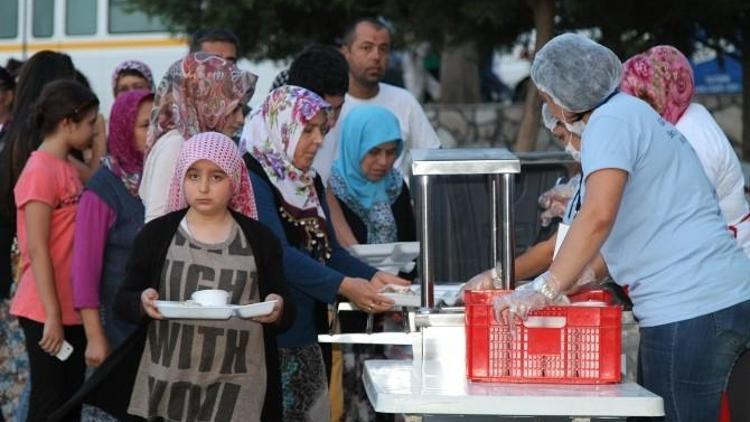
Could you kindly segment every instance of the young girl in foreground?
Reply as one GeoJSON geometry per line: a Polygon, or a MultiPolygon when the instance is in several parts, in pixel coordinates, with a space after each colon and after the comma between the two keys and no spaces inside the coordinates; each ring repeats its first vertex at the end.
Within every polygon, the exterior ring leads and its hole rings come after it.
{"type": "Polygon", "coordinates": [[[281,388],[275,334],[290,324],[292,316],[282,273],[280,244],[272,233],[254,219],[256,212],[247,170],[236,147],[230,138],[217,132],[197,134],[184,143],[170,188],[169,208],[172,212],[147,224],[136,238],[125,281],[116,301],[120,314],[134,321],[141,320],[144,314],[152,319],[130,401],[129,413],[148,419],[181,420],[191,419],[231,421],[281,421],[281,388]],[[203,320],[165,320],[155,306],[154,300],[186,301],[195,290],[219,289],[229,291],[231,304],[278,300],[271,315],[246,320],[237,318],[217,321],[203,320]]]}
{"type": "MultiPolygon", "coordinates": [[[[95,134],[95,124],[98,113],[98,98],[88,89],[72,80],[59,80],[46,85],[34,107],[33,120],[42,138],[39,148],[31,154],[14,188],[18,236],[21,253],[21,279],[11,306],[11,313],[17,316],[24,331],[29,359],[32,386],[29,404],[28,421],[42,421],[69,398],[83,382],[85,369],[84,356],[86,341],[79,314],[74,309],[72,287],[70,279],[76,209],[82,186],[75,169],[67,157],[73,149],[83,150],[89,147],[95,134]],[[73,348],[72,354],[64,362],[56,357],[66,340],[73,348]]],[[[68,415],[74,420],[80,418],[80,408],[68,415]]]]}

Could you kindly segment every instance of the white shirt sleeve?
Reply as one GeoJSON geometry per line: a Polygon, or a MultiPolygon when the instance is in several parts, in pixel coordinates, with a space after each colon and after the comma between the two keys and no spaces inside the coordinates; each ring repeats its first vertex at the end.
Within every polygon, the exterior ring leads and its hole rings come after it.
{"type": "Polygon", "coordinates": [[[404,139],[404,151],[395,164],[407,179],[410,173],[411,159],[411,149],[441,148],[440,141],[434,129],[418,101],[412,95],[407,93],[409,99],[405,99],[407,110],[407,128],[402,128],[402,131],[406,132],[406,139],[404,139]]]}
{"type": "Polygon", "coordinates": [[[412,96],[413,105],[409,114],[409,119],[411,148],[415,149],[428,148],[440,148],[441,144],[439,139],[434,129],[419,103],[412,96]]]}
{"type": "Polygon", "coordinates": [[[726,222],[730,224],[743,217],[749,211],[744,195],[744,179],[738,158],[727,137],[709,112],[701,105],[692,103],[675,126],[686,138],[695,151],[710,182],[716,191],[723,216],[726,222]]]}
{"type": "Polygon", "coordinates": [[[184,140],[177,131],[170,131],[159,140],[147,157],[139,190],[139,194],[143,202],[145,210],[145,219],[146,223],[167,213],[168,207],[170,185],[176,165],[184,140]]]}
{"type": "Polygon", "coordinates": [[[739,160],[729,140],[706,108],[699,104],[690,104],[690,105],[675,126],[687,139],[698,157],[709,181],[716,191],[723,216],[727,224],[731,224],[744,216],[748,211],[748,207],[744,192],[744,186],[745,182],[739,160]]]}

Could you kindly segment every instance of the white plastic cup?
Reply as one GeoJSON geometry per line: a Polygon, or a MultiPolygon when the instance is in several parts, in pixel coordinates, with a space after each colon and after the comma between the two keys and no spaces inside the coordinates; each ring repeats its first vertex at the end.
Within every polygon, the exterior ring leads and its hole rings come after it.
{"type": "Polygon", "coordinates": [[[200,290],[196,291],[191,294],[191,299],[196,302],[203,306],[222,306],[227,305],[229,298],[229,292],[223,290],[213,289],[207,289],[205,290],[200,290]]]}

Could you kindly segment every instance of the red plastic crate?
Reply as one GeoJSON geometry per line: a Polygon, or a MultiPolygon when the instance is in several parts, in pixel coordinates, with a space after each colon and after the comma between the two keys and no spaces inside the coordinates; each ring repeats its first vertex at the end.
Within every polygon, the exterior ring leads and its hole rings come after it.
{"type": "MultiPolygon", "coordinates": [[[[558,307],[548,307],[532,312],[525,322],[516,321],[513,327],[516,334],[512,336],[507,325],[494,321],[492,302],[494,298],[510,292],[501,290],[465,291],[466,317],[466,338],[467,376],[471,381],[517,383],[595,384],[616,383],[621,380],[621,307],[609,305],[603,306],[586,306],[582,304],[558,307]]],[[[571,298],[572,302],[599,301],[609,303],[609,294],[601,291],[591,291],[571,298]]]]}

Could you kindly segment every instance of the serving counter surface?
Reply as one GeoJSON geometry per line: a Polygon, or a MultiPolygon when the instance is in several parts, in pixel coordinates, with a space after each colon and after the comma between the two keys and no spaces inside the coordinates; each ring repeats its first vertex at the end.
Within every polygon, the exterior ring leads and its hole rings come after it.
{"type": "Polygon", "coordinates": [[[415,361],[373,360],[365,362],[363,380],[370,401],[377,412],[388,413],[447,415],[503,415],[570,416],[582,421],[592,417],[664,416],[662,399],[637,384],[629,382],[610,385],[570,385],[494,384],[472,383],[466,380],[464,370],[456,365],[431,360],[415,361]]]}

